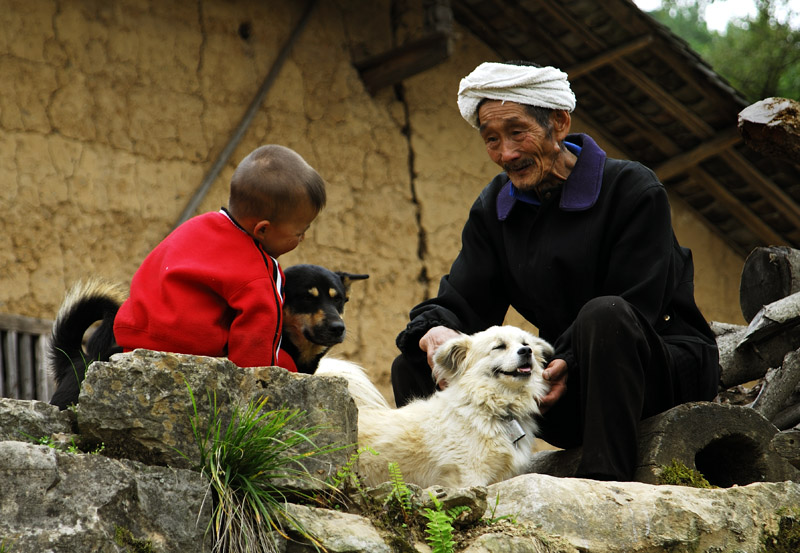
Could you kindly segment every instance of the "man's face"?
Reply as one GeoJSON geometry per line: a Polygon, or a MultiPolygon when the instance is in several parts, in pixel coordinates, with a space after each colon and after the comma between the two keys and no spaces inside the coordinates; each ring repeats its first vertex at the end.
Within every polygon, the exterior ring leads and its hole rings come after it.
{"type": "Polygon", "coordinates": [[[490,100],[483,103],[477,112],[480,125],[480,133],[485,143],[488,155],[498,165],[505,170],[514,185],[521,190],[533,189],[549,176],[554,167],[560,151],[557,137],[551,130],[543,128],[526,110],[524,106],[510,101],[503,102],[495,100],[490,100]]]}

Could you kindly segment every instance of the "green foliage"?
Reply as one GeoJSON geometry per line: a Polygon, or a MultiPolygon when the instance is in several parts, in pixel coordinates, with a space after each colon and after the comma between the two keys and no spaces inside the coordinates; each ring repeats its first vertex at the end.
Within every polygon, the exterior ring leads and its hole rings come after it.
{"type": "Polygon", "coordinates": [[[154,553],[153,544],[147,540],[136,539],[130,530],[117,525],[115,525],[115,543],[120,546],[130,546],[125,549],[126,552],[135,553],[154,553]]]}
{"type": "Polygon", "coordinates": [[[494,505],[491,506],[489,516],[485,520],[486,524],[491,525],[503,520],[507,520],[513,524],[517,523],[516,515],[511,514],[498,517],[495,516],[497,508],[499,504],[500,495],[498,491],[495,500],[494,505]]]}
{"type": "Polygon", "coordinates": [[[434,553],[453,553],[455,544],[453,537],[453,522],[461,514],[470,509],[465,506],[459,506],[445,511],[442,504],[434,495],[429,493],[431,499],[434,505],[435,509],[425,508],[422,515],[427,519],[426,530],[426,541],[434,553]]]}
{"type": "Polygon", "coordinates": [[[362,487],[355,473],[354,468],[356,461],[366,452],[377,456],[377,452],[368,446],[361,446],[350,457],[347,463],[338,470],[336,475],[331,479],[330,484],[336,488],[340,488],[352,485],[358,489],[362,487]]]}
{"type": "Polygon", "coordinates": [[[714,488],[717,486],[712,486],[698,471],[691,469],[684,464],[674,458],[669,466],[662,466],[658,478],[659,484],[668,485],[677,485],[698,488],[714,488]]]}
{"type": "Polygon", "coordinates": [[[194,412],[190,422],[200,451],[200,471],[208,479],[213,498],[212,518],[208,530],[212,532],[214,544],[213,551],[227,553],[265,551],[278,551],[277,535],[288,537],[286,531],[290,529],[301,536],[319,551],[321,546],[286,509],[290,491],[278,483],[278,478],[322,482],[310,474],[301,461],[311,456],[332,452],[341,448],[336,446],[316,447],[311,439],[319,433],[320,427],[308,427],[301,425],[306,412],[286,409],[266,410],[266,397],[250,403],[243,408],[234,407],[228,425],[224,424],[221,410],[216,401],[216,395],[209,392],[208,398],[211,409],[209,420],[203,423],[192,390],[189,389],[194,412]],[[312,448],[305,453],[298,453],[300,445],[312,448]]]}
{"type": "Polygon", "coordinates": [[[12,543],[7,542],[7,539],[4,538],[0,540],[0,553],[10,553],[11,549],[12,543]]]}
{"type": "Polygon", "coordinates": [[[754,0],[757,11],[756,15],[730,21],[724,33],[709,30],[703,15],[706,6],[715,0],[662,0],[662,8],[649,13],[656,19],[667,26],[677,35],[687,41],[692,48],[751,102],[774,96],[790,98],[800,101],[800,32],[797,28],[797,4],[792,4],[792,0],[754,0]]]}
{"type": "Polygon", "coordinates": [[[60,451],[75,454],[87,453],[90,454],[100,454],[105,448],[105,444],[102,442],[93,449],[86,451],[82,449],[75,441],[75,437],[71,436],[69,444],[64,444],[57,441],[51,436],[43,436],[37,439],[21,431],[20,434],[27,438],[30,442],[47,446],[52,449],[56,449],[60,451]]]}
{"type": "Polygon", "coordinates": [[[388,467],[391,485],[391,493],[387,498],[385,504],[394,499],[401,510],[404,519],[407,524],[413,512],[412,498],[413,493],[406,484],[404,480],[398,464],[395,462],[389,462],[388,467]]]}

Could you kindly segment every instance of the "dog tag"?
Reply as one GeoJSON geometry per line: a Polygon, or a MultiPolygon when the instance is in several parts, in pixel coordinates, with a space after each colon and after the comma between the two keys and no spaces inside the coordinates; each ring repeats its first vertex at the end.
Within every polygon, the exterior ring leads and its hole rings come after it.
{"type": "Polygon", "coordinates": [[[521,439],[526,436],[526,434],[519,422],[515,419],[512,419],[509,423],[509,430],[511,434],[512,443],[515,445],[521,439]]]}

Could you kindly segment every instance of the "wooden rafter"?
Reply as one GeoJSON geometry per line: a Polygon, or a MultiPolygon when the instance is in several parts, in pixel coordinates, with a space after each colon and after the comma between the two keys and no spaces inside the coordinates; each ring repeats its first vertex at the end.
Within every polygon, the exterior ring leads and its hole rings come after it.
{"type": "MultiPolygon", "coordinates": [[[[788,245],[785,239],[742,203],[728,190],[701,168],[693,166],[688,172],[690,177],[694,180],[717,201],[727,209],[735,218],[741,222],[760,240],[765,244],[778,245],[788,245]]],[[[748,252],[740,252],[745,254],[748,252]]]]}
{"type": "Polygon", "coordinates": [[[626,56],[642,49],[653,43],[653,36],[648,34],[632,41],[619,47],[611,49],[597,55],[593,58],[589,60],[569,67],[563,70],[568,74],[570,79],[575,79],[600,67],[614,63],[626,56]]]}
{"type": "Polygon", "coordinates": [[[741,138],[735,126],[717,134],[714,138],[702,142],[698,147],[679,155],[674,156],[654,169],[660,180],[665,181],[684,172],[697,165],[704,160],[714,156],[740,142],[741,138]]]}

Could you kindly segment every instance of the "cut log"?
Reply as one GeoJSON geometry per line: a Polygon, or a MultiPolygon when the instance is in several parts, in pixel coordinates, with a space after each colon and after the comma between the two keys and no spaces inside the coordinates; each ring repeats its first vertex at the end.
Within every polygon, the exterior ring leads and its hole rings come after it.
{"type": "Polygon", "coordinates": [[[726,389],[755,380],[763,378],[769,368],[780,366],[786,353],[800,348],[800,325],[767,336],[760,340],[754,339],[751,327],[715,322],[711,322],[710,326],[715,335],[719,351],[719,360],[721,368],[720,383],[721,389],[726,389]]]}
{"type": "MultiPolygon", "coordinates": [[[[657,484],[661,469],[676,460],[702,473],[711,484],[722,487],[762,482],[800,481],[800,472],[770,446],[771,439],[779,432],[777,428],[751,408],[706,402],[697,402],[681,405],[642,421],[639,426],[639,447],[634,481],[657,484]]],[[[574,476],[581,454],[580,447],[566,450],[536,452],[528,471],[562,477],[574,476]]]]}
{"type": "Polygon", "coordinates": [[[758,412],[768,420],[773,421],[775,417],[783,408],[797,387],[800,380],[800,352],[792,351],[785,356],[780,367],[772,369],[767,373],[760,391],[751,407],[758,412]]]}
{"type": "Polygon", "coordinates": [[[800,250],[783,246],[755,247],[744,262],[740,283],[740,307],[745,320],[749,323],[762,308],[785,297],[800,291],[800,250]]]}
{"type": "Polygon", "coordinates": [[[771,444],[775,451],[796,468],[800,469],[800,430],[795,429],[777,433],[772,437],[771,444]]]}
{"type": "Polygon", "coordinates": [[[796,163],[800,163],[800,103],[792,99],[780,98],[767,98],[749,106],[740,112],[738,118],[738,129],[746,144],[753,149],[768,157],[775,157],[796,163]]]}
{"type": "Polygon", "coordinates": [[[793,404],[785,408],[776,415],[773,421],[773,423],[779,430],[786,430],[798,426],[800,423],[800,404],[793,404]]]}

